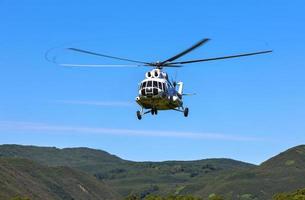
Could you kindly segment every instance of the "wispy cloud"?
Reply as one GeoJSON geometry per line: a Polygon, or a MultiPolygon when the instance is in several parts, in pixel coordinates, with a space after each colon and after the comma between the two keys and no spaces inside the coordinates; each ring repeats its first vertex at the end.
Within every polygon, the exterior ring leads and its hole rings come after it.
{"type": "Polygon", "coordinates": [[[127,136],[162,137],[182,138],[189,139],[219,140],[228,141],[241,141],[239,142],[248,141],[258,141],[263,140],[263,138],[224,134],[214,133],[175,131],[149,130],[123,129],[96,127],[76,126],[56,125],[40,123],[23,122],[9,121],[0,121],[0,131],[11,131],[26,132],[30,131],[42,133],[70,133],[93,134],[101,134],[110,135],[127,136]]]}
{"type": "Polygon", "coordinates": [[[58,100],[55,102],[67,104],[86,105],[101,106],[116,107],[114,106],[123,107],[128,107],[133,105],[133,103],[132,102],[116,101],[95,101],[77,100],[58,100]]]}

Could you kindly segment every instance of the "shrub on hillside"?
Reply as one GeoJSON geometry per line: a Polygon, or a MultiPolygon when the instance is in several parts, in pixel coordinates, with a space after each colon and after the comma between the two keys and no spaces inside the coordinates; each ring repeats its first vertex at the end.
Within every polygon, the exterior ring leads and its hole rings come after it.
{"type": "Polygon", "coordinates": [[[305,188],[301,189],[300,189],[294,192],[288,193],[280,193],[276,194],[273,196],[273,200],[305,200],[305,188]]]}

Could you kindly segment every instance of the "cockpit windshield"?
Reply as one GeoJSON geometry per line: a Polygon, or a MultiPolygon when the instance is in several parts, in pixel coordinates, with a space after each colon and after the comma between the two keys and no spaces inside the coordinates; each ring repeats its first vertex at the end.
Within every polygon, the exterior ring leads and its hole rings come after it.
{"type": "Polygon", "coordinates": [[[158,81],[146,81],[142,82],[142,83],[140,87],[141,89],[141,94],[144,95],[156,95],[161,91],[166,91],[166,83],[165,83],[158,81]]]}
{"type": "Polygon", "coordinates": [[[149,87],[152,87],[161,89],[161,90],[165,88],[165,84],[161,82],[157,81],[144,81],[146,82],[142,82],[141,87],[141,89],[149,87]]]}

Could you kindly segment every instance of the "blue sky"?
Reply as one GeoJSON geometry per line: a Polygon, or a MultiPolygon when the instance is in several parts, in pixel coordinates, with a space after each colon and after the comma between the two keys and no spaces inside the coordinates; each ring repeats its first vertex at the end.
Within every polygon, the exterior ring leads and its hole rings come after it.
{"type": "MultiPolygon", "coordinates": [[[[240,0],[232,1],[118,1],[74,1],[34,0],[13,2],[5,0],[0,2],[0,20],[1,24],[0,39],[0,144],[8,143],[63,147],[84,146],[106,150],[125,159],[136,160],[187,160],[217,157],[227,157],[254,163],[258,163],[292,146],[305,143],[305,59],[303,54],[305,50],[305,24],[304,1],[244,1],[240,0]],[[54,47],[77,47],[112,55],[147,61],[164,60],[205,37],[212,39],[209,43],[179,60],[203,58],[268,49],[274,49],[274,54],[221,61],[192,64],[178,70],[177,77],[185,83],[185,92],[196,92],[197,96],[185,97],[185,103],[190,109],[190,118],[184,118],[181,113],[172,111],[159,113],[158,117],[148,115],[141,121],[137,120],[135,113],[138,107],[134,101],[138,85],[148,68],[105,69],[87,68],[66,68],[55,65],[46,61],[44,55],[47,50],[54,47]]],[[[60,51],[59,58],[63,61],[101,64],[106,63],[121,64],[116,61],[60,51]]],[[[175,75],[176,70],[168,69],[168,74],[175,75]]]]}

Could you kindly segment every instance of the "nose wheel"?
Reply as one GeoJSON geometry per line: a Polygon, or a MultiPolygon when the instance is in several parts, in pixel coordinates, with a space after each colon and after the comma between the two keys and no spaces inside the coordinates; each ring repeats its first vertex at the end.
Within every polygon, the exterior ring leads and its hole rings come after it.
{"type": "Polygon", "coordinates": [[[138,120],[141,120],[143,115],[150,113],[153,115],[157,115],[158,114],[158,110],[156,109],[152,109],[145,112],[144,111],[142,108],[141,111],[137,111],[136,113],[138,120]]]}
{"type": "Polygon", "coordinates": [[[157,115],[158,114],[158,110],[156,109],[151,109],[151,114],[153,115],[157,115]]]}
{"type": "MultiPolygon", "coordinates": [[[[150,113],[153,115],[157,115],[158,114],[158,110],[156,109],[152,109],[145,112],[144,113],[143,108],[141,111],[137,111],[136,113],[138,120],[141,120],[143,115],[150,113]]],[[[189,108],[185,107],[185,108],[182,107],[178,109],[172,109],[179,112],[182,112],[184,116],[184,117],[188,117],[189,113],[189,108]]]]}

